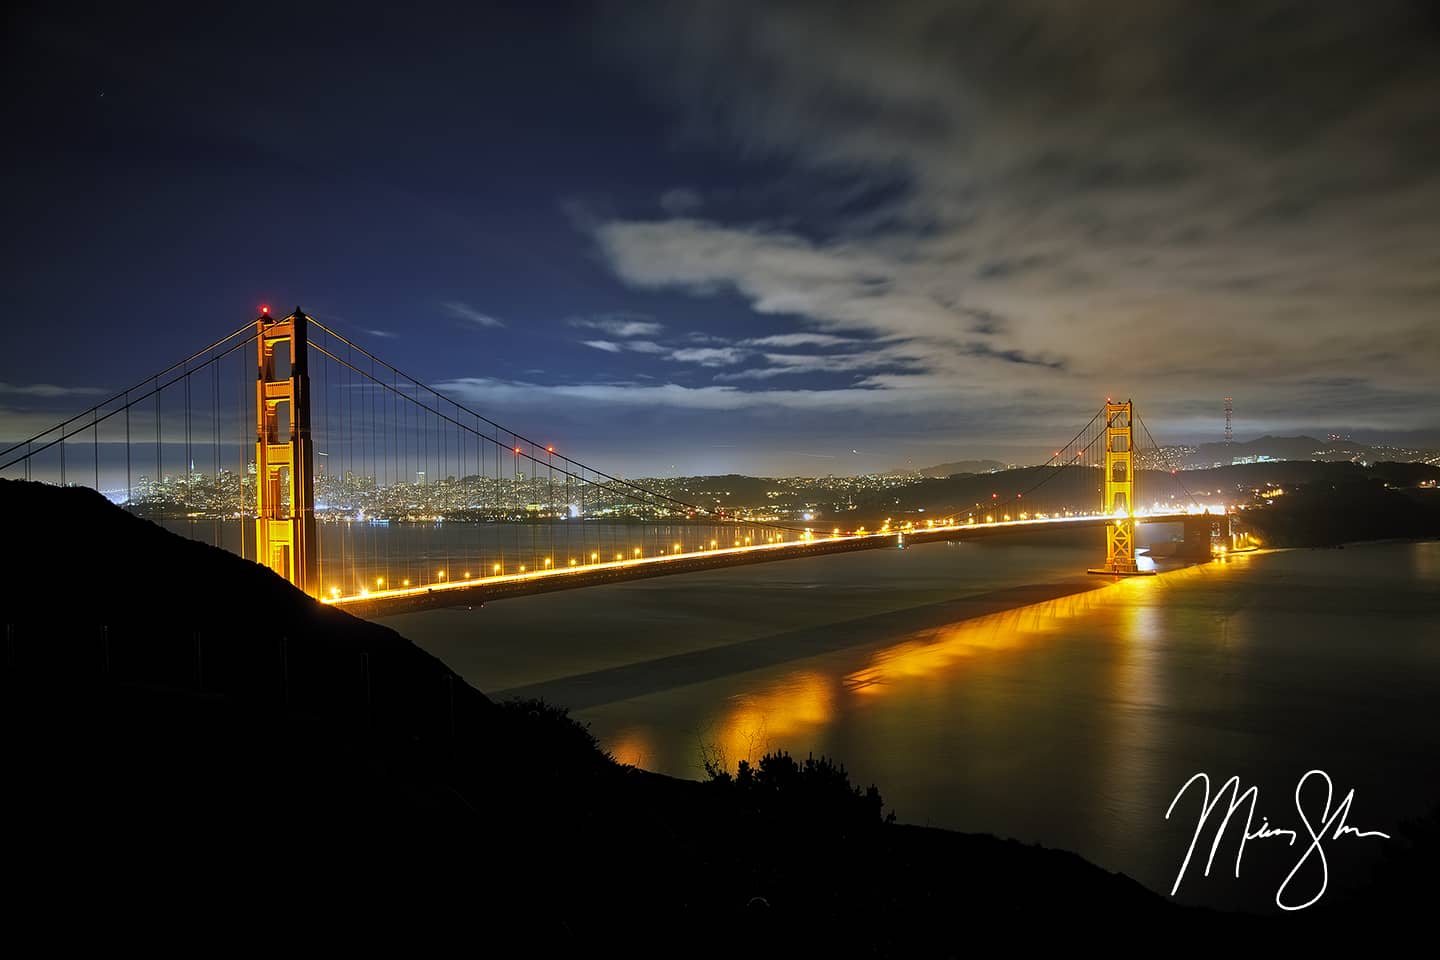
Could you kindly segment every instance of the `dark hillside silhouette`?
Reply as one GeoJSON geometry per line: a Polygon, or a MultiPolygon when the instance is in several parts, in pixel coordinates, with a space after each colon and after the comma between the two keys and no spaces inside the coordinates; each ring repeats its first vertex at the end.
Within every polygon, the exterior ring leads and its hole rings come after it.
{"type": "Polygon", "coordinates": [[[600,943],[664,945],[672,931],[700,949],[740,930],[764,943],[878,954],[957,953],[980,925],[1013,932],[1040,921],[1091,929],[1154,923],[1222,932],[1255,921],[1184,908],[1067,853],[997,839],[884,822],[879,792],[863,793],[831,762],[768,758],[756,770],[695,784],[616,765],[564,710],[533,701],[495,704],[395,632],[316,604],[252,562],[171,535],[83,490],[0,481],[0,506],[11,533],[0,569],[5,630],[6,853],[11,916],[42,930],[82,917],[89,931],[149,931],[165,936],[198,926],[223,939],[306,925],[354,936],[380,924],[462,932],[478,946],[501,930],[553,949],[600,943]]]}

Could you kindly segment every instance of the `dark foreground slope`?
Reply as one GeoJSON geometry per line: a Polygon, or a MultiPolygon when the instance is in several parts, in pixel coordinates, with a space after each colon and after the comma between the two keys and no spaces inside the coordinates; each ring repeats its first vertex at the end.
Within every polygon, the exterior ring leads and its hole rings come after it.
{"type": "Polygon", "coordinates": [[[464,937],[476,945],[518,935],[544,950],[611,941],[636,952],[767,952],[776,945],[851,953],[958,953],[983,930],[1025,940],[1037,936],[1106,936],[1150,927],[1230,937],[1257,922],[1182,908],[1072,855],[981,836],[883,823],[876,807],[838,788],[788,801],[720,784],[679,781],[616,765],[557,710],[495,705],[439,662],[392,631],[316,604],[252,562],[171,535],[86,491],[0,481],[0,510],[9,534],[0,567],[0,622],[5,623],[5,849],[12,934],[25,927],[55,936],[172,938],[202,930],[208,944],[240,937],[278,938],[300,925],[328,937],[367,936],[380,927],[464,937]]]}

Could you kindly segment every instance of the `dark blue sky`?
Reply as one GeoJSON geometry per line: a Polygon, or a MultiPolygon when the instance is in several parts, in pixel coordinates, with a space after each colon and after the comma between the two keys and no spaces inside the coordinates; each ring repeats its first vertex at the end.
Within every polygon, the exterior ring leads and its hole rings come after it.
{"type": "Polygon", "coordinates": [[[245,321],[260,302],[304,308],[387,358],[522,431],[554,436],[591,461],[633,471],[844,472],[979,456],[1024,459],[1068,436],[1107,392],[1134,395],[1162,440],[1215,439],[1223,395],[1234,395],[1240,435],[1299,430],[1435,439],[1439,254],[1434,21],[1417,4],[1379,4],[1362,17],[1277,2],[1226,20],[1201,5],[1104,3],[1086,16],[1027,5],[917,2],[868,7],[802,3],[527,3],[423,9],[247,5],[230,11],[30,8],[8,14],[5,278],[0,400],[7,435],[139,378],[245,321]]]}

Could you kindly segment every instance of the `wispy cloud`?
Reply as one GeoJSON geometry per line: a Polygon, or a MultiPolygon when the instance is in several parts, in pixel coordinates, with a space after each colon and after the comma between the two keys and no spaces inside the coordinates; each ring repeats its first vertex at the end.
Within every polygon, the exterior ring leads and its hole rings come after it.
{"type": "Polygon", "coordinates": [[[621,344],[612,341],[598,340],[586,340],[581,342],[589,347],[606,352],[613,353],[620,353],[623,349],[621,344]]]}
{"type": "Polygon", "coordinates": [[[613,337],[625,338],[658,335],[664,328],[662,324],[643,314],[621,312],[604,314],[588,317],[572,317],[567,321],[575,327],[599,330],[613,337]]]}
{"type": "Polygon", "coordinates": [[[916,399],[916,395],[884,384],[864,385],[838,390],[743,390],[733,386],[715,385],[694,387],[671,383],[583,383],[539,385],[533,383],[485,378],[461,378],[434,384],[437,391],[489,408],[525,404],[533,406],[538,396],[546,403],[557,404],[576,401],[634,407],[671,407],[695,410],[749,410],[782,409],[821,411],[854,410],[899,412],[916,399]]]}
{"type": "Polygon", "coordinates": [[[393,339],[399,336],[394,332],[378,329],[364,329],[363,332],[374,337],[386,339],[393,339]]]}
{"type": "Polygon", "coordinates": [[[44,383],[28,384],[16,384],[0,382],[0,393],[21,396],[44,398],[57,398],[102,395],[107,392],[104,388],[90,387],[63,386],[44,383]]]}
{"type": "Polygon", "coordinates": [[[442,307],[454,316],[468,324],[478,327],[485,328],[503,327],[504,323],[494,316],[487,314],[459,301],[446,301],[441,303],[442,307]]]}
{"type": "Polygon", "coordinates": [[[726,366],[739,362],[745,355],[745,351],[731,347],[697,347],[677,349],[670,353],[670,358],[679,362],[694,363],[708,367],[726,366]]]}
{"type": "Polygon", "coordinates": [[[830,334],[799,332],[746,339],[739,342],[743,345],[757,347],[790,348],[804,346],[824,347],[851,344],[860,342],[854,338],[837,336],[830,334]]]}

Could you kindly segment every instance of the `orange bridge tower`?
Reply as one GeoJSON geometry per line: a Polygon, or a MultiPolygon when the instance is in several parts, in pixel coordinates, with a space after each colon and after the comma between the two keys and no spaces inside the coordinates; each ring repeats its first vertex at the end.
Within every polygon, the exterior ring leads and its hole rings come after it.
{"type": "Polygon", "coordinates": [[[278,320],[270,315],[266,306],[257,319],[257,349],[256,538],[258,560],[308,594],[317,595],[317,542],[314,500],[309,381],[307,367],[307,317],[298,306],[290,316],[278,320]]]}
{"type": "Polygon", "coordinates": [[[1109,519],[1106,528],[1106,560],[1103,566],[1089,571],[1098,574],[1129,576],[1151,572],[1138,569],[1135,548],[1135,524],[1133,416],[1133,404],[1130,400],[1115,402],[1107,400],[1105,407],[1105,443],[1103,512],[1109,519]]]}

